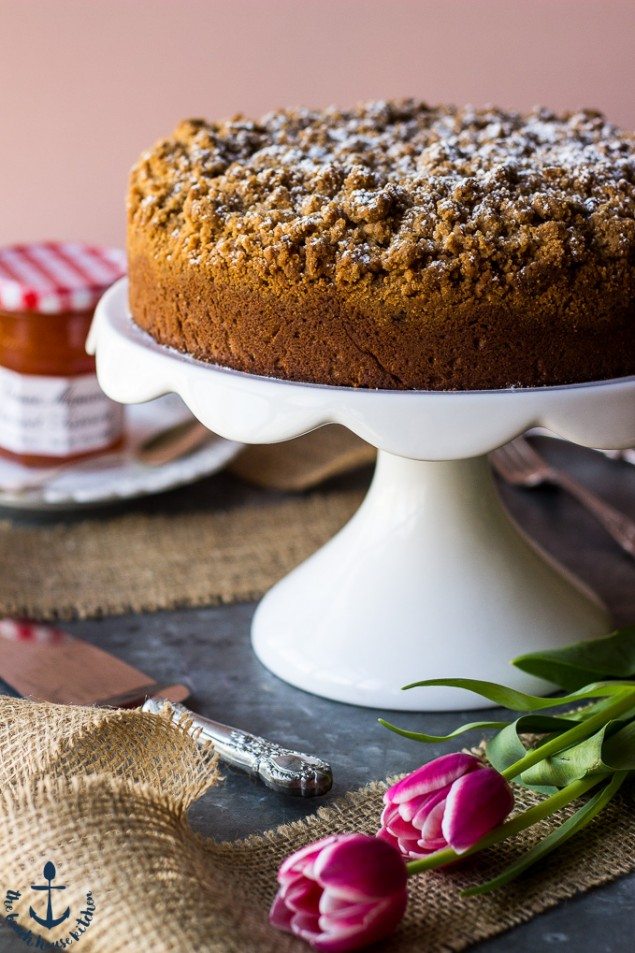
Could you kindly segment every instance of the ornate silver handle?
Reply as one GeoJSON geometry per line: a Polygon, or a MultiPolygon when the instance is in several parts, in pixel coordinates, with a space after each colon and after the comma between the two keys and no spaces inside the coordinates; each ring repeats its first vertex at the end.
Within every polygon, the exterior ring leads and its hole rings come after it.
{"type": "Polygon", "coordinates": [[[157,714],[168,703],[173,711],[173,720],[177,721],[185,713],[192,721],[191,731],[200,731],[200,736],[212,741],[221,760],[249,774],[260,778],[265,785],[277,791],[295,796],[308,797],[323,795],[331,789],[333,780],[331,767],[328,763],[316,757],[282,747],[268,740],[195,714],[182,705],[168,702],[160,697],[147,698],[141,709],[157,714]]]}

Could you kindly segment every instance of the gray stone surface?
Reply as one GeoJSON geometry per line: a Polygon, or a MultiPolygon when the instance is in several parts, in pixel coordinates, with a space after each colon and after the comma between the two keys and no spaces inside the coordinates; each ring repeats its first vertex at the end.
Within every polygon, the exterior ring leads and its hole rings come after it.
{"type": "MultiPolygon", "coordinates": [[[[388,733],[377,724],[377,712],[323,700],[290,687],[269,674],[256,660],[249,646],[249,629],[254,605],[239,605],[78,622],[68,625],[69,630],[140,667],[159,680],[186,680],[192,687],[191,705],[202,713],[330,759],[335,773],[334,790],[319,803],[327,803],[368,781],[413,768],[452,745],[424,747],[388,733]]],[[[502,493],[515,517],[541,544],[600,593],[621,623],[635,620],[635,562],[623,555],[589,515],[560,491],[548,488],[526,491],[502,487],[502,493]]],[[[572,900],[505,935],[478,946],[485,953],[555,949],[580,953],[619,953],[632,949],[635,876],[631,876],[572,900]]],[[[316,809],[318,803],[282,797],[228,768],[225,782],[202,800],[191,813],[196,829],[222,839],[244,836],[308,814],[316,809]]],[[[555,462],[563,466],[630,515],[635,517],[635,471],[625,463],[609,461],[589,451],[544,440],[540,447],[555,462]]],[[[139,509],[162,511],[207,506],[224,506],[248,497],[254,502],[271,496],[243,488],[224,475],[136,505],[139,509]]],[[[395,722],[441,734],[464,719],[460,713],[394,713],[395,722]]],[[[19,953],[22,944],[0,928],[0,953],[19,953]]],[[[368,473],[354,479],[368,480],[368,473]]]]}

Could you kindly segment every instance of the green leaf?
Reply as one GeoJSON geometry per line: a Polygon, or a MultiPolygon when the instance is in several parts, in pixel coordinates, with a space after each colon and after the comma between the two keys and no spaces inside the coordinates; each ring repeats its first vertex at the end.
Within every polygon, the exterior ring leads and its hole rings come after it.
{"type": "Polygon", "coordinates": [[[444,742],[452,739],[460,735],[473,730],[484,730],[499,729],[504,727],[509,723],[502,721],[483,721],[467,723],[457,728],[446,735],[433,735],[425,733],[408,730],[394,725],[379,717],[378,721],[382,726],[403,737],[420,742],[427,743],[444,742]]]}
{"type": "Polygon", "coordinates": [[[503,887],[564,843],[571,837],[590,823],[607,805],[617,792],[626,777],[626,773],[617,773],[603,788],[589,799],[579,810],[541,842],[518,859],[498,875],[486,882],[463,891],[462,895],[468,897],[481,895],[503,887]]]}
{"type": "MultiPolygon", "coordinates": [[[[550,735],[568,730],[578,722],[576,718],[557,717],[544,715],[524,715],[504,728],[493,738],[487,742],[486,752],[488,760],[500,773],[521,759],[528,752],[519,736],[528,733],[545,733],[550,735]]],[[[525,782],[525,776],[521,775],[516,781],[531,787],[541,793],[552,794],[559,786],[551,782],[530,784],[525,782]]]]}
{"type": "Polygon", "coordinates": [[[603,761],[602,753],[606,734],[611,724],[609,723],[583,741],[535,764],[520,775],[523,784],[534,789],[538,787],[552,786],[556,788],[564,788],[574,780],[610,773],[610,769],[603,761]]]}
{"type": "MultiPolygon", "coordinates": [[[[609,721],[589,737],[542,760],[527,769],[515,778],[516,782],[542,793],[550,794],[569,785],[573,781],[625,770],[635,770],[635,722],[625,722],[622,718],[609,721]]],[[[503,771],[522,758],[528,751],[522,743],[520,735],[532,732],[545,733],[545,737],[539,740],[532,750],[538,749],[551,738],[571,728],[574,719],[531,715],[523,716],[507,726],[487,743],[487,758],[498,771],[503,771]]]]}
{"type": "Polygon", "coordinates": [[[618,630],[606,637],[590,641],[579,642],[561,649],[541,651],[523,655],[512,661],[515,666],[528,673],[544,679],[569,691],[573,691],[596,680],[635,677],[635,624],[618,630]]]}
{"type": "Polygon", "coordinates": [[[496,683],[466,678],[444,678],[424,680],[404,686],[404,690],[419,687],[433,687],[438,686],[463,688],[510,710],[517,711],[533,711],[557,707],[564,704],[575,703],[585,699],[607,697],[618,693],[626,688],[635,689],[634,683],[608,682],[600,682],[588,685],[577,691],[555,698],[547,698],[527,694],[496,683]]]}
{"type": "Polygon", "coordinates": [[[635,721],[630,721],[605,740],[602,749],[602,761],[609,769],[620,771],[624,770],[629,771],[635,770],[635,721]]]}

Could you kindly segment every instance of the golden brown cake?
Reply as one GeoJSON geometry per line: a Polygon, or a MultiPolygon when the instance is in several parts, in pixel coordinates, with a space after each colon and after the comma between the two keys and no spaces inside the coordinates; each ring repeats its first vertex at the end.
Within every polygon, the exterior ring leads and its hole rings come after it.
{"type": "Polygon", "coordinates": [[[619,377],[635,371],[635,137],[608,124],[602,115],[589,111],[557,116],[543,108],[524,115],[492,108],[435,107],[411,101],[366,103],[350,111],[289,110],[271,113],[257,122],[241,118],[215,123],[189,119],[142,157],[131,173],[128,242],[131,311],[135,321],[158,341],[199,358],[244,371],[290,379],[377,388],[464,389],[557,384],[619,377]]]}

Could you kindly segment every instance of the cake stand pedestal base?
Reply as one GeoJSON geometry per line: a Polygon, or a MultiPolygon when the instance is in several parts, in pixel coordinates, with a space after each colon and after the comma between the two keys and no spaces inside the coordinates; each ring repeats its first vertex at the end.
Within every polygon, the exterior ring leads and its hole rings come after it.
{"type": "Polygon", "coordinates": [[[377,469],[369,494],[353,519],[325,546],[268,593],[257,610],[253,627],[253,645],[262,662],[280,677],[301,688],[332,699],[384,709],[446,709],[482,706],[482,700],[450,688],[401,692],[403,684],[432,677],[465,676],[508,683],[519,689],[547,692],[550,688],[507,664],[520,653],[608,634],[611,620],[595,599],[518,532],[499,501],[485,455],[533,426],[542,426],[584,446],[620,449],[635,443],[635,377],[567,386],[470,392],[377,391],[265,378],[203,363],[158,345],[129,319],[126,281],[120,281],[104,295],[96,311],[88,347],[96,354],[98,379],[107,396],[124,403],[141,402],[174,391],[206,427],[229,439],[247,443],[270,443],[289,439],[328,423],[340,423],[379,449],[377,469]]]}
{"type": "Polygon", "coordinates": [[[253,622],[253,645],[260,660],[279,677],[301,688],[339,701],[403,710],[483,707],[483,700],[451,688],[400,690],[401,685],[426,678],[457,676],[500,681],[529,692],[545,692],[545,683],[508,666],[515,655],[608,633],[611,619],[595,598],[525,538],[502,507],[486,457],[442,462],[413,461],[379,450],[375,475],[366,499],[348,524],[327,544],[274,587],[262,600],[253,622]]]}

